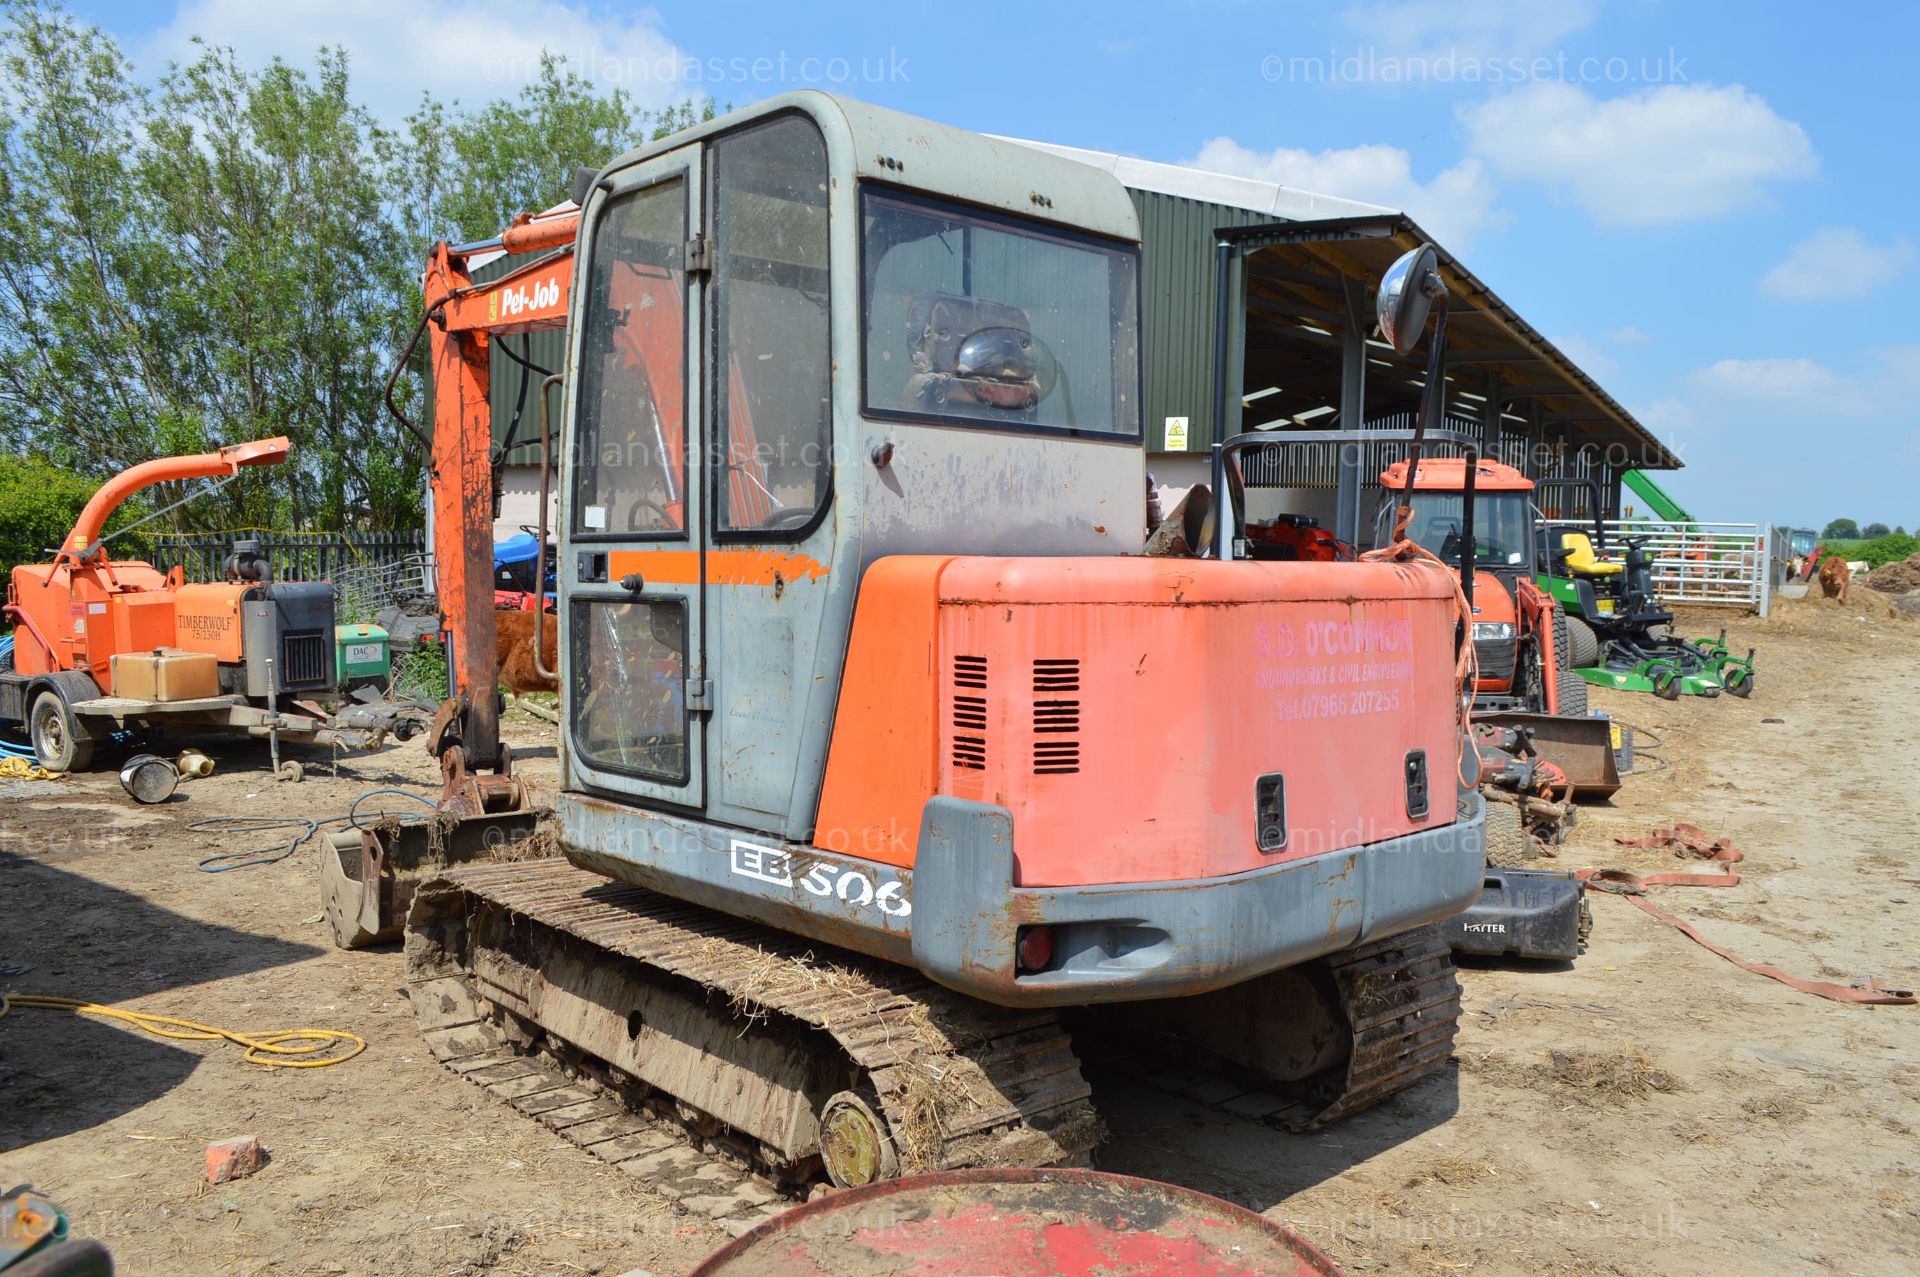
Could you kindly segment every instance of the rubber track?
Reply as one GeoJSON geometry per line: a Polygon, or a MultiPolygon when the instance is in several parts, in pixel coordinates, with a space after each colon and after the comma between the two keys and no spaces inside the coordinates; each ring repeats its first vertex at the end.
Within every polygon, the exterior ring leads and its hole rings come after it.
{"type": "Polygon", "coordinates": [[[724,995],[744,1018],[777,1014],[825,1031],[869,1078],[895,1131],[927,1127],[912,1109],[939,1102],[937,1149],[899,1149],[903,1171],[978,1165],[1057,1165],[1083,1162],[1104,1133],[1069,1039],[1051,1011],[1018,1011],[989,1006],[946,990],[904,967],[836,952],[831,982],[791,981],[789,996],[768,990],[768,955],[819,968],[805,944],[762,926],[548,860],[474,866],[448,871],[421,884],[409,922],[407,962],[417,1018],[437,1059],[585,1149],[645,1178],[692,1213],[706,1214],[738,1232],[789,1204],[744,1165],[698,1151],[684,1127],[630,1111],[601,1087],[515,1053],[501,1032],[485,1019],[468,980],[417,928],[468,916],[482,900],[602,950],[615,952],[724,995]]]}
{"type": "Polygon", "coordinates": [[[1129,1071],[1147,1085],[1232,1116],[1295,1132],[1315,1129],[1372,1106],[1447,1068],[1461,1013],[1460,991],[1450,950],[1436,927],[1426,927],[1375,942],[1326,960],[1349,1017],[1353,1043],[1338,1093],[1320,1096],[1263,1089],[1220,1074],[1141,1060],[1129,1071]]]}

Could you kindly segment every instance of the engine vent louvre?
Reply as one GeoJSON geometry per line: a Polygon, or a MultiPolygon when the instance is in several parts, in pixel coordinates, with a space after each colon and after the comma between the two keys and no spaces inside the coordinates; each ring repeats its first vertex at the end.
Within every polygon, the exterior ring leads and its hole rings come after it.
{"type": "Polygon", "coordinates": [[[984,770],[986,763],[985,739],[979,737],[955,735],[952,742],[952,765],[957,768],[976,770],[984,770]]]}
{"type": "Polygon", "coordinates": [[[1032,704],[1032,725],[1035,738],[1033,749],[1033,772],[1039,775],[1076,774],[1080,766],[1080,700],[1061,698],[1060,693],[1077,692],[1080,686],[1080,664],[1078,658],[1044,658],[1034,660],[1032,684],[1035,698],[1032,704]]]}
{"type": "MultiPolygon", "coordinates": [[[[984,770],[986,766],[987,701],[985,695],[962,695],[957,692],[953,697],[952,716],[951,763],[956,769],[984,770]]],[[[987,687],[987,661],[985,657],[960,655],[953,659],[952,681],[955,688],[966,688],[984,693],[987,687]]]]}
{"type": "Polygon", "coordinates": [[[1038,695],[1065,692],[1078,692],[1080,684],[1080,661],[1076,658],[1044,658],[1033,661],[1033,691],[1038,695]]]}
{"type": "Polygon", "coordinates": [[[291,631],[284,634],[281,657],[280,686],[282,690],[315,685],[324,685],[331,681],[332,667],[329,637],[324,631],[291,631]]]}

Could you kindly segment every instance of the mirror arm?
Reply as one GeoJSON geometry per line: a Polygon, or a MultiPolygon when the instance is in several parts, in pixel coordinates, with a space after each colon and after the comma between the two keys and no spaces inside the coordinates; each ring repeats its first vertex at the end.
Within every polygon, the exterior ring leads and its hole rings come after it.
{"type": "MultiPolygon", "coordinates": [[[[1414,435],[1408,454],[1408,466],[1402,513],[1409,519],[1425,437],[1431,420],[1433,404],[1444,401],[1442,384],[1448,296],[1443,288],[1434,298],[1436,317],[1425,382],[1418,410],[1414,435]]],[[[1396,517],[1395,542],[1405,541],[1406,519],[1396,517]]]]}
{"type": "Polygon", "coordinates": [[[1479,457],[1478,450],[1470,446],[1465,451],[1464,466],[1461,558],[1459,572],[1463,597],[1468,609],[1470,624],[1474,598],[1474,576],[1477,551],[1475,540],[1475,511],[1477,468],[1479,457]]]}

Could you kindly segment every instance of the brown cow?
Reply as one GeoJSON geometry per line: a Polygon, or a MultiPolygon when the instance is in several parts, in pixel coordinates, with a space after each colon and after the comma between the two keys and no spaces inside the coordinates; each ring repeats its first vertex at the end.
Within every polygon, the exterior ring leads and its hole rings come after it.
{"type": "Polygon", "coordinates": [[[1842,606],[1847,605],[1850,591],[1851,571],[1846,561],[1838,556],[1830,556],[1820,563],[1818,574],[1824,596],[1835,600],[1842,606]]]}
{"type": "Polygon", "coordinates": [[[534,626],[537,620],[543,622],[540,638],[544,662],[550,668],[556,668],[558,659],[557,615],[552,612],[538,613],[520,610],[501,610],[496,613],[499,673],[499,684],[517,696],[529,692],[558,692],[558,680],[541,677],[536,668],[533,648],[534,626]]]}

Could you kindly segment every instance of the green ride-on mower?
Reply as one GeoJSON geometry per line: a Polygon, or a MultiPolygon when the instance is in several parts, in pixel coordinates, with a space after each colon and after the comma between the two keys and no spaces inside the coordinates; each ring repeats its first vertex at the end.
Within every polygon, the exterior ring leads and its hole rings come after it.
{"type": "MultiPolygon", "coordinates": [[[[1627,538],[1623,560],[1603,559],[1604,533],[1596,514],[1592,534],[1559,524],[1542,523],[1539,584],[1566,612],[1571,660],[1576,672],[1589,684],[1654,694],[1670,701],[1684,695],[1715,697],[1723,692],[1743,698],[1751,695],[1754,675],[1754,650],[1741,657],[1728,651],[1724,629],[1716,638],[1683,639],[1672,634],[1674,614],[1659,603],[1652,588],[1652,562],[1643,538],[1627,538]]],[[[1589,510],[1599,510],[1597,485],[1591,489],[1589,510]]],[[[1577,481],[1556,481],[1586,487],[1577,481]]]]}

